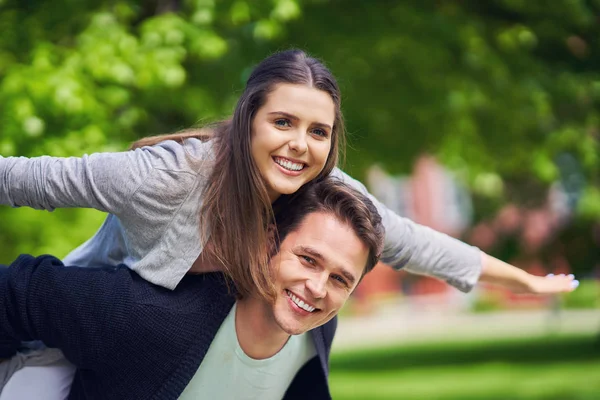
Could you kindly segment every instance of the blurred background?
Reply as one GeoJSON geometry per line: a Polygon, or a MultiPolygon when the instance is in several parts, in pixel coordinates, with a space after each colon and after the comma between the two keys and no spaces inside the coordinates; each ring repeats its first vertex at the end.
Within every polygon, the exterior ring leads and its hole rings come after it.
{"type": "MultiPolygon", "coordinates": [[[[365,182],[372,192],[399,214],[463,240],[535,274],[575,273],[582,283],[572,295],[528,298],[481,286],[467,296],[431,278],[412,276],[380,265],[368,275],[342,313],[332,360],[331,385],[335,399],[600,399],[600,143],[600,1],[446,0],[109,0],[0,0],[0,154],[4,156],[77,156],[91,152],[125,150],[135,139],[198,125],[229,116],[252,66],[274,51],[297,46],[324,60],[339,80],[350,139],[344,170],[365,182]]],[[[93,210],[57,210],[53,213],[3,207],[0,211],[0,262],[7,263],[21,253],[64,255],[95,233],[105,216],[93,210]]]]}

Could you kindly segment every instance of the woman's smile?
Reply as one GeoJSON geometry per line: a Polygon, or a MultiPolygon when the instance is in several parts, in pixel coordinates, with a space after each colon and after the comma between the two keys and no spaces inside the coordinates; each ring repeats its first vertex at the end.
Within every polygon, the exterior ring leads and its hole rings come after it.
{"type": "Polygon", "coordinates": [[[297,176],[301,174],[302,170],[306,168],[307,164],[289,159],[284,157],[275,156],[272,157],[275,164],[281,168],[282,172],[288,174],[292,176],[297,176]]]}
{"type": "Polygon", "coordinates": [[[303,185],[317,177],[327,162],[331,148],[331,137],[335,116],[335,104],[328,93],[306,85],[290,84],[278,84],[268,96],[264,105],[259,109],[252,123],[252,135],[251,149],[253,158],[267,187],[272,202],[282,194],[293,194],[303,185]]]}

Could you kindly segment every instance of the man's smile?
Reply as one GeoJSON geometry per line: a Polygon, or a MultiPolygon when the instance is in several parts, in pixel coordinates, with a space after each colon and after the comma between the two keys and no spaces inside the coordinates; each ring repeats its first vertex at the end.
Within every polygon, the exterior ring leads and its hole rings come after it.
{"type": "Polygon", "coordinates": [[[289,299],[299,308],[309,313],[312,313],[316,311],[320,311],[321,310],[317,308],[300,298],[290,291],[286,289],[285,291],[289,299]]]}

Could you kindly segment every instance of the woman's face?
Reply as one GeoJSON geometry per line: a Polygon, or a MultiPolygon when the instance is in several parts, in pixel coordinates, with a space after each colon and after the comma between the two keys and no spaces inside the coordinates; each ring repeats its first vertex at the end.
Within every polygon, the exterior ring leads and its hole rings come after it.
{"type": "Polygon", "coordinates": [[[305,85],[287,84],[278,84],[267,96],[265,104],[258,110],[252,123],[252,137],[251,146],[252,156],[266,185],[271,201],[275,200],[282,194],[293,194],[303,185],[318,176],[324,167],[331,148],[331,138],[335,115],[335,104],[328,93],[305,85]]]}

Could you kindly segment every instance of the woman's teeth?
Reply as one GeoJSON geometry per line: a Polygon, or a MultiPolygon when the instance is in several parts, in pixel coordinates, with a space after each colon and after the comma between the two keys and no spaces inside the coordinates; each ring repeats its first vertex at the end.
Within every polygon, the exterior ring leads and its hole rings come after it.
{"type": "Polygon", "coordinates": [[[286,292],[289,298],[299,307],[308,312],[313,312],[316,308],[305,303],[288,290],[286,290],[286,292]]]}
{"type": "Polygon", "coordinates": [[[291,171],[299,171],[303,169],[304,168],[304,164],[300,163],[296,163],[282,158],[274,158],[274,161],[282,167],[291,171]]]}

